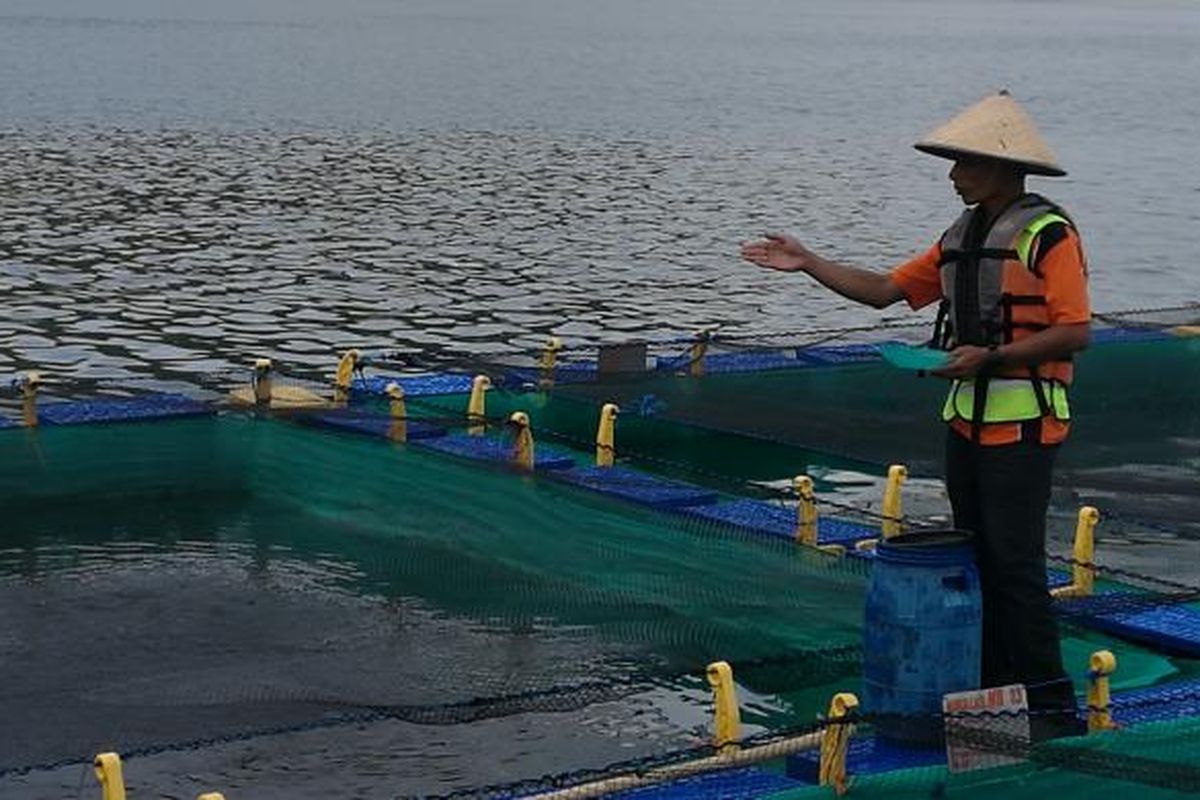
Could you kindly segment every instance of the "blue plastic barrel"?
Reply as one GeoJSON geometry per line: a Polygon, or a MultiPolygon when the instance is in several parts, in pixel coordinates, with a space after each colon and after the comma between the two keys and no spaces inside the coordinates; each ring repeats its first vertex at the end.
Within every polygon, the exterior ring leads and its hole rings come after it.
{"type": "Polygon", "coordinates": [[[878,543],[866,599],[864,634],[863,710],[868,714],[897,715],[894,719],[883,718],[876,727],[879,736],[899,741],[935,745],[945,740],[942,722],[934,717],[941,713],[943,694],[979,688],[981,652],[981,594],[969,532],[945,530],[902,534],[878,543]]]}

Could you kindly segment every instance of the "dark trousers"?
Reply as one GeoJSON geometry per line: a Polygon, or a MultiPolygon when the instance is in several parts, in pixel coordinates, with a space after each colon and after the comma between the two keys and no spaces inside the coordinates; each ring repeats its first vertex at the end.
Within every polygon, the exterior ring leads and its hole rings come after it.
{"type": "Polygon", "coordinates": [[[982,683],[984,687],[1021,683],[1026,684],[1031,709],[1074,708],[1073,688],[1063,669],[1057,623],[1048,592],[1045,555],[1046,517],[1050,496],[1052,470],[1057,448],[1032,441],[1000,446],[977,445],[951,430],[948,434],[946,450],[946,482],[957,528],[973,532],[982,594],[982,683]]]}

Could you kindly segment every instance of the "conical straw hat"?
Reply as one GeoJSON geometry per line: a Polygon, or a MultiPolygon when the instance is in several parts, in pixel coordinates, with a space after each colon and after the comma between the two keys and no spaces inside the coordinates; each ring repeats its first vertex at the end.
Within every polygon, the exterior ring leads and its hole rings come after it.
{"type": "Polygon", "coordinates": [[[987,97],[963,111],[928,134],[914,145],[919,150],[942,158],[956,159],[963,155],[990,157],[1018,164],[1028,173],[1052,176],[1062,176],[1066,174],[1028,116],[1005,90],[987,97]]]}

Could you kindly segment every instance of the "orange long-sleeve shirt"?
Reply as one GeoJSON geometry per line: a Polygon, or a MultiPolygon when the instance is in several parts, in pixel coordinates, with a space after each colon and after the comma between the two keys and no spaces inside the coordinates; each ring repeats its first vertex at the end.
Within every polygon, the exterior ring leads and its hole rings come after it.
{"type": "MultiPolygon", "coordinates": [[[[1033,264],[1043,277],[1048,316],[1052,325],[1082,324],[1090,321],[1091,315],[1087,289],[1087,267],[1078,235],[1069,225],[1059,223],[1048,226],[1040,232],[1031,249],[1033,264]]],[[[920,309],[943,298],[939,265],[941,253],[940,243],[936,243],[925,251],[894,268],[889,276],[913,309],[920,309]]],[[[1022,439],[1021,423],[993,423],[982,425],[980,442],[986,445],[1012,444],[1022,439]]],[[[1042,444],[1055,444],[1064,440],[1069,432],[1069,423],[1050,417],[1042,419],[1041,440],[1042,444]]],[[[953,420],[950,425],[961,435],[971,438],[970,425],[962,420],[953,420]]]]}

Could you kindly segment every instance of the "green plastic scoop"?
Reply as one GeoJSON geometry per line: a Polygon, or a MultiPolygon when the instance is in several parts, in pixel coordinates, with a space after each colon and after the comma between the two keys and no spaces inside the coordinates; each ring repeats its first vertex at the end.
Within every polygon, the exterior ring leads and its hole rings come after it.
{"type": "Polygon", "coordinates": [[[945,367],[948,362],[948,352],[927,347],[919,347],[898,343],[885,343],[878,346],[879,353],[885,361],[896,368],[912,371],[932,371],[945,367]]]}

